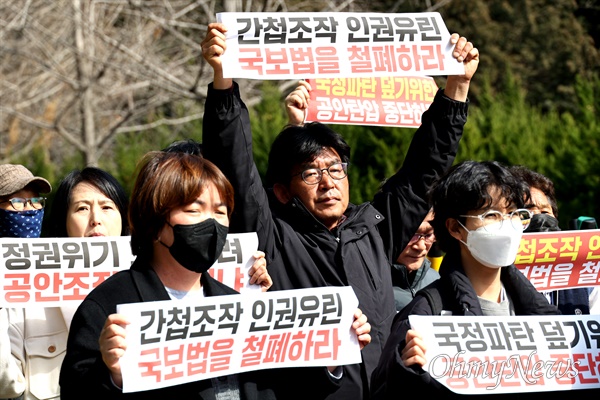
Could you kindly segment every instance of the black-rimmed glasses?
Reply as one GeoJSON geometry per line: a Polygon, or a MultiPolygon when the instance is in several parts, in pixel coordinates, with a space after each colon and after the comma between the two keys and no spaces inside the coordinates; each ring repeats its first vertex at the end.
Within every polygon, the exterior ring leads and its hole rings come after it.
{"type": "Polygon", "coordinates": [[[322,169],[316,168],[310,168],[303,171],[295,175],[301,175],[304,182],[310,185],[318,184],[322,179],[324,171],[327,171],[330,177],[336,180],[340,180],[346,177],[347,173],[348,163],[335,163],[326,168],[322,169]]]}

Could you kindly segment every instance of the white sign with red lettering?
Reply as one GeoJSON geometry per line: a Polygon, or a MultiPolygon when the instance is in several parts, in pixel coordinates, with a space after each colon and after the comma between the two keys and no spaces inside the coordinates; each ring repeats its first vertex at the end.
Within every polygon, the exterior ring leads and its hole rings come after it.
{"type": "Polygon", "coordinates": [[[116,272],[129,268],[136,257],[132,255],[129,236],[113,237],[67,238],[0,238],[0,307],[18,307],[37,306],[54,307],[80,303],[90,291],[116,272]]]}
{"type": "Polygon", "coordinates": [[[351,287],[323,287],[283,291],[246,293],[238,295],[206,297],[201,299],[161,301],[118,305],[117,312],[125,315],[131,323],[127,327],[127,349],[120,362],[123,379],[123,392],[138,392],[254,370],[306,366],[332,366],[361,363],[360,345],[351,326],[359,303],[351,287]]]}
{"type": "MultiPolygon", "coordinates": [[[[122,270],[129,269],[136,257],[132,254],[129,236],[66,238],[0,238],[0,307],[8,307],[19,308],[33,306],[55,307],[69,305],[77,306],[89,292],[113,274],[122,270]]],[[[256,232],[250,233],[229,234],[221,255],[209,271],[214,278],[240,292],[259,290],[261,286],[249,283],[248,270],[252,267],[258,244],[256,232]]]]}
{"type": "Polygon", "coordinates": [[[353,77],[447,75],[464,75],[464,66],[452,57],[453,46],[449,41],[450,35],[440,14],[435,12],[395,14],[391,13],[309,12],[291,12],[263,13],[259,12],[231,13],[217,13],[217,21],[226,25],[226,50],[222,57],[224,78],[269,79],[278,80],[289,79],[353,77]]]}
{"type": "Polygon", "coordinates": [[[248,273],[254,262],[253,254],[256,253],[258,245],[258,238],[256,232],[248,233],[228,234],[226,243],[220,256],[215,264],[208,271],[212,277],[241,293],[261,289],[259,285],[249,283],[250,277],[248,273]]]}
{"type": "Polygon", "coordinates": [[[410,315],[409,320],[412,328],[420,333],[427,347],[427,362],[424,368],[436,380],[454,392],[461,394],[488,394],[572,390],[577,389],[600,388],[599,354],[600,336],[600,315],[520,316],[428,316],[410,315]]]}

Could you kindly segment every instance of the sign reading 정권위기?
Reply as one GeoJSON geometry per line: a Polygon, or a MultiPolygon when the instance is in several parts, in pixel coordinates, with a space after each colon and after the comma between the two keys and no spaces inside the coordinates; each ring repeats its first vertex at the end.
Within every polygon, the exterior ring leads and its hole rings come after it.
{"type": "Polygon", "coordinates": [[[600,375],[599,371],[600,315],[492,316],[429,316],[410,315],[409,319],[412,329],[418,330],[427,346],[427,361],[424,368],[436,380],[454,392],[461,394],[488,394],[572,390],[581,389],[600,388],[600,375]]]}
{"type": "MultiPolygon", "coordinates": [[[[113,274],[129,268],[135,259],[131,249],[129,236],[69,238],[0,238],[0,307],[9,307],[18,308],[34,306],[56,307],[69,304],[78,305],[89,292],[113,274]]],[[[260,285],[250,285],[248,272],[254,261],[253,254],[257,251],[258,241],[256,233],[229,234],[224,248],[219,258],[209,271],[213,277],[240,292],[260,290],[260,285]]]]}

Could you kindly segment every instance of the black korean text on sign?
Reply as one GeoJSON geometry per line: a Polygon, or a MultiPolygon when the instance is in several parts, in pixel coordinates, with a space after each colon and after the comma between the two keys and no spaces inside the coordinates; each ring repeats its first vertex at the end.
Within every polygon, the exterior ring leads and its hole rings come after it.
{"type": "Polygon", "coordinates": [[[95,272],[92,268],[109,263],[115,270],[119,268],[119,256],[118,245],[114,240],[107,242],[94,242],[90,243],[66,242],[61,245],[57,243],[3,243],[1,249],[5,267],[9,271],[29,270],[33,266],[35,273],[6,273],[3,285],[5,300],[12,303],[27,303],[33,298],[36,303],[52,302],[64,300],[82,301],[89,291],[108,278],[115,272],[95,272]],[[62,264],[66,264],[67,272],[60,272],[62,264]],[[57,272],[48,272],[51,268],[57,272]]]}
{"type": "Polygon", "coordinates": [[[243,261],[242,246],[239,238],[235,238],[232,240],[226,240],[221,254],[218,259],[218,263],[232,262],[234,261],[239,264],[242,264],[243,261]]]}

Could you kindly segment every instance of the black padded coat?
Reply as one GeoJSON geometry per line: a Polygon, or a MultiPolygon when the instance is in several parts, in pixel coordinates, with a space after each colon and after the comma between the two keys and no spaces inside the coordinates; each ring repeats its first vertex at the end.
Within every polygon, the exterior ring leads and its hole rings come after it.
{"type": "MultiPolygon", "coordinates": [[[[471,395],[459,395],[451,391],[434,379],[420,367],[405,367],[401,359],[401,352],[405,345],[405,337],[409,327],[408,315],[434,315],[430,304],[422,291],[395,317],[390,337],[387,342],[378,366],[372,376],[371,386],[373,399],[397,399],[399,394],[409,388],[424,398],[437,398],[452,399],[457,398],[480,399],[504,398],[513,400],[520,399],[533,399],[564,398],[571,395],[578,399],[597,398],[599,390],[577,390],[570,392],[541,392],[471,395]]],[[[441,309],[451,311],[452,315],[467,316],[479,316],[483,315],[477,296],[467,276],[457,255],[447,254],[440,267],[441,278],[422,290],[433,290],[439,292],[441,299],[441,309]]],[[[556,315],[560,313],[555,306],[549,304],[544,295],[540,294],[515,265],[502,268],[501,281],[514,306],[515,315],[556,315]]]]}
{"type": "Polygon", "coordinates": [[[346,220],[331,231],[312,215],[296,197],[285,205],[280,204],[264,187],[253,159],[252,140],[248,111],[241,99],[238,84],[228,90],[216,90],[209,86],[203,123],[203,154],[223,171],[234,186],[235,194],[235,208],[230,227],[231,232],[255,231],[258,235],[260,249],[266,253],[267,268],[274,281],[272,290],[333,286],[351,286],[359,299],[359,307],[370,321],[372,342],[362,350],[363,364],[344,366],[344,378],[341,388],[329,398],[350,399],[365,399],[369,397],[369,378],[378,361],[389,333],[396,310],[391,282],[391,260],[395,260],[419,226],[429,209],[426,199],[428,185],[447,170],[453,162],[466,120],[468,103],[451,100],[440,89],[429,109],[423,114],[421,127],[416,131],[402,167],[396,174],[386,181],[372,203],[350,204],[345,213],[346,220]]]}

